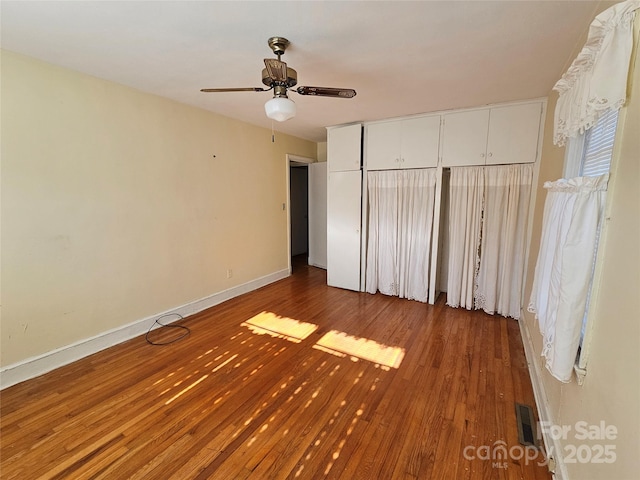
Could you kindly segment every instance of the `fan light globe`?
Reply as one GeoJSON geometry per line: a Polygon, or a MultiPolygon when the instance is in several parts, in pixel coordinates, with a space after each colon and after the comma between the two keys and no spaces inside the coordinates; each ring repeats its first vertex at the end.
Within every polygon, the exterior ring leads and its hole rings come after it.
{"type": "Polygon", "coordinates": [[[282,122],[294,117],[296,114],[296,103],[286,97],[274,97],[265,103],[265,110],[267,117],[277,121],[282,122]]]}

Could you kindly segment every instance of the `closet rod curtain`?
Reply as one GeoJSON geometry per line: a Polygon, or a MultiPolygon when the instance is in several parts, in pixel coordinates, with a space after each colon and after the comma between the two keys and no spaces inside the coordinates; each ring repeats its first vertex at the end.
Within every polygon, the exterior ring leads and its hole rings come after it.
{"type": "Polygon", "coordinates": [[[449,263],[447,293],[448,306],[470,309],[481,309],[490,314],[497,314],[519,319],[522,303],[521,299],[526,243],[526,232],[530,192],[534,167],[530,164],[482,167],[455,167],[451,169],[449,232],[449,263]]]}
{"type": "Polygon", "coordinates": [[[521,313],[527,225],[531,185],[533,176],[533,165],[511,165],[485,168],[485,190],[481,243],[481,254],[474,294],[475,308],[481,309],[490,314],[497,313],[501,315],[518,319],[521,313]]]}
{"type": "Polygon", "coordinates": [[[447,305],[469,309],[474,308],[474,290],[475,280],[479,266],[480,240],[484,190],[484,167],[452,167],[450,176],[449,231],[449,257],[447,287],[447,305]]]}
{"type": "Polygon", "coordinates": [[[428,301],[430,258],[435,196],[436,169],[418,169],[412,170],[368,171],[368,199],[369,209],[366,280],[366,291],[370,293],[381,293],[424,302],[428,301]]]}

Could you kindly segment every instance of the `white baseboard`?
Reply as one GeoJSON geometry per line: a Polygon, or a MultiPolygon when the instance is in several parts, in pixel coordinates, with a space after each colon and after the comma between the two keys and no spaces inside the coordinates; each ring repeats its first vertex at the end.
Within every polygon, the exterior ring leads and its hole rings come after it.
{"type": "Polygon", "coordinates": [[[326,270],[327,270],[327,266],[310,260],[308,261],[308,265],[326,270]]]}
{"type": "MultiPolygon", "coordinates": [[[[527,325],[524,319],[524,312],[518,321],[533,389],[540,422],[546,425],[555,425],[556,423],[551,412],[542,378],[539,358],[535,353],[530,333],[527,325]]],[[[548,429],[543,429],[542,434],[545,452],[551,458],[550,462],[550,470],[553,474],[555,480],[569,480],[568,473],[561,452],[563,451],[558,439],[550,435],[548,429]]]]}
{"type": "MultiPolygon", "coordinates": [[[[2,368],[0,370],[0,390],[43,374],[105,349],[146,333],[154,320],[162,315],[176,313],[183,317],[187,317],[206,309],[238,296],[287,277],[291,274],[288,269],[284,269],[192,302],[136,321],[100,334],[2,368]]],[[[165,322],[175,321],[180,318],[176,316],[175,320],[170,319],[165,322]]]]}

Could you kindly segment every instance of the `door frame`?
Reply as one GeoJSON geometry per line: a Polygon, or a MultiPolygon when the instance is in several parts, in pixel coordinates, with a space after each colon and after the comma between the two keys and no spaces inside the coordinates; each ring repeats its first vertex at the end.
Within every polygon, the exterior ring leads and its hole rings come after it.
{"type": "Polygon", "coordinates": [[[291,181],[290,170],[292,163],[310,164],[316,162],[316,160],[312,158],[293,154],[286,154],[286,211],[287,219],[286,223],[287,227],[287,263],[289,276],[292,272],[291,255],[291,219],[290,204],[291,200],[290,195],[291,181]]]}

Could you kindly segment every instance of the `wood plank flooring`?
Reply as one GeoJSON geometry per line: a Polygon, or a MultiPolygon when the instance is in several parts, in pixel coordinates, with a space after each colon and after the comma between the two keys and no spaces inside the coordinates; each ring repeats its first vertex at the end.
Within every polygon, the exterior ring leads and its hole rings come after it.
{"type": "MultiPolygon", "coordinates": [[[[190,336],[167,346],[151,346],[142,336],[1,392],[1,478],[6,479],[266,479],[270,478],[401,479],[551,479],[546,467],[520,456],[514,402],[534,404],[517,321],[446,307],[442,298],[433,306],[391,297],[353,292],[327,287],[325,271],[301,265],[291,277],[188,318],[181,323],[191,328],[190,336]],[[312,333],[304,332],[300,321],[311,325],[312,333]],[[501,446],[513,452],[499,457],[501,446]],[[402,357],[397,369],[392,363],[402,357]]],[[[154,341],[169,340],[181,333],[177,330],[153,331],[154,341]]]]}

